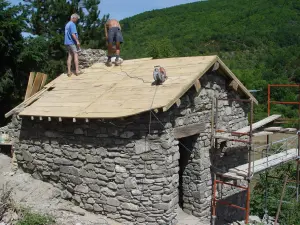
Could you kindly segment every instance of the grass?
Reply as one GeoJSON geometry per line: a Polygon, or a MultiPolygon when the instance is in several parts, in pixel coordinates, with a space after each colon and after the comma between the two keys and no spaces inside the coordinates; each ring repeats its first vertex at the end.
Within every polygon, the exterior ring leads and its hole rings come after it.
{"type": "Polygon", "coordinates": [[[12,198],[12,188],[7,188],[7,185],[4,185],[2,191],[0,191],[0,221],[6,212],[16,212],[18,215],[20,219],[13,224],[18,225],[55,225],[55,221],[51,216],[39,214],[39,213],[32,212],[30,209],[21,207],[17,207],[12,198]]]}
{"type": "Polygon", "coordinates": [[[21,210],[22,214],[22,219],[21,219],[15,224],[18,225],[55,225],[55,221],[51,216],[39,214],[40,213],[35,213],[31,211],[28,209],[23,209],[21,210]]]}

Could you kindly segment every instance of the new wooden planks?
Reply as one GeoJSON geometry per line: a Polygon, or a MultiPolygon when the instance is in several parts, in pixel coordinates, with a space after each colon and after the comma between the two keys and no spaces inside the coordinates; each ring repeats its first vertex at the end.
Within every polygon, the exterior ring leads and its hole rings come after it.
{"type": "Polygon", "coordinates": [[[266,131],[274,132],[278,132],[284,129],[285,128],[279,127],[270,127],[263,129],[266,131]]]}
{"type": "Polygon", "coordinates": [[[260,131],[262,132],[253,133],[254,138],[255,137],[262,136],[272,135],[273,133],[274,132],[260,131]]]}
{"type": "Polygon", "coordinates": [[[242,180],[245,178],[242,176],[240,176],[234,173],[228,172],[221,175],[224,177],[226,177],[232,179],[238,180],[242,180]]]}
{"type": "Polygon", "coordinates": [[[40,88],[40,86],[42,82],[43,78],[43,74],[38,72],[35,77],[31,92],[30,96],[31,94],[31,96],[38,92],[40,88]]]}
{"type": "MultiPolygon", "coordinates": [[[[271,122],[272,122],[277,119],[281,117],[281,115],[275,115],[277,114],[270,116],[266,118],[264,118],[264,119],[252,124],[252,130],[255,130],[271,122]]],[[[246,126],[248,127],[245,127],[235,131],[235,132],[242,133],[246,133],[250,132],[250,126],[246,126]]]]}
{"type": "MultiPolygon", "coordinates": [[[[283,156],[290,154],[294,154],[292,153],[297,152],[297,149],[290,149],[287,151],[281,152],[277,154],[272,155],[268,157],[265,157],[261,159],[257,160],[254,161],[254,167],[257,166],[261,165],[259,164],[265,164],[263,163],[269,162],[273,160],[275,160],[280,157],[283,156]]],[[[234,168],[241,171],[243,171],[248,170],[248,163],[237,167],[234,168]]],[[[253,167],[253,162],[251,162],[251,167],[253,167]]]]}
{"type": "Polygon", "coordinates": [[[47,74],[43,74],[43,77],[40,87],[41,90],[45,85],[47,81],[48,77],[48,75],[47,74]]]}
{"type": "Polygon", "coordinates": [[[31,95],[32,88],[34,80],[35,74],[35,72],[30,72],[29,78],[28,82],[25,96],[25,100],[29,98],[31,95]]]}
{"type": "MultiPolygon", "coordinates": [[[[216,56],[198,56],[193,57],[186,57],[151,60],[127,60],[119,67],[108,68],[103,63],[95,64],[92,67],[85,69],[84,75],[68,77],[64,73],[44,87],[48,87],[53,84],[56,88],[42,95],[38,101],[27,107],[26,112],[28,116],[36,115],[35,109],[37,109],[40,117],[43,111],[39,107],[44,106],[47,115],[55,115],[60,114],[54,106],[65,105],[81,107],[76,117],[81,117],[83,115],[90,115],[94,118],[107,118],[110,112],[110,118],[131,116],[147,111],[151,108],[156,109],[162,108],[166,110],[178,101],[182,95],[194,85],[197,80],[220,59],[216,56]],[[154,66],[159,65],[164,67],[167,71],[168,78],[164,84],[159,86],[152,86],[153,78],[152,74],[154,66]],[[122,104],[112,104],[110,101],[122,102],[122,104]],[[90,100],[86,100],[90,96],[90,100]]],[[[232,80],[231,74],[227,71],[226,75],[232,80]]],[[[246,96],[253,97],[250,93],[244,92],[246,96]]],[[[74,113],[70,111],[70,117],[74,117],[74,113]]],[[[64,117],[66,112],[63,112],[64,117]]]]}

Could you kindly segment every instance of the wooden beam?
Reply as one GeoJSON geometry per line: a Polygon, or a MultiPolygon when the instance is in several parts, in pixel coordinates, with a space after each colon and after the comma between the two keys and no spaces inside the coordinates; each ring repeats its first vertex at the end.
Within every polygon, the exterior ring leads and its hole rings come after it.
{"type": "Polygon", "coordinates": [[[226,177],[232,179],[239,180],[243,180],[246,179],[242,176],[240,176],[234,173],[228,172],[221,175],[224,177],[226,177]]]}
{"type": "Polygon", "coordinates": [[[213,67],[212,71],[215,71],[219,69],[220,65],[218,62],[216,62],[213,67]]]}
{"type": "Polygon", "coordinates": [[[238,83],[234,80],[232,80],[229,85],[229,87],[236,91],[237,91],[239,87],[238,83]]]}
{"type": "Polygon", "coordinates": [[[199,92],[201,88],[201,84],[199,80],[196,80],[194,84],[194,86],[196,90],[197,94],[199,92]]]}
{"type": "Polygon", "coordinates": [[[272,132],[263,131],[259,132],[253,134],[254,137],[263,136],[271,135],[274,133],[272,132]]]}
{"type": "Polygon", "coordinates": [[[32,89],[30,96],[31,94],[31,96],[38,92],[40,88],[42,82],[43,76],[43,74],[38,72],[35,77],[35,78],[32,89]]]}
{"type": "Polygon", "coordinates": [[[30,72],[29,78],[26,91],[25,98],[24,98],[25,100],[29,98],[31,95],[31,93],[33,85],[35,74],[35,72],[30,72]]]}
{"type": "Polygon", "coordinates": [[[179,107],[181,104],[181,100],[179,98],[176,102],[177,107],[179,107]]]}
{"type": "Polygon", "coordinates": [[[218,57],[218,61],[220,65],[220,69],[224,70],[224,72],[234,80],[236,81],[240,88],[249,98],[253,100],[255,104],[258,104],[258,102],[255,98],[248,90],[238,79],[229,68],[225,65],[223,61],[218,57]]]}
{"type": "Polygon", "coordinates": [[[190,136],[201,133],[205,131],[206,125],[204,121],[203,123],[200,123],[189,125],[184,126],[180,127],[174,128],[173,133],[174,133],[174,137],[177,139],[190,136]]]}
{"type": "MultiPolygon", "coordinates": [[[[277,119],[281,117],[281,115],[275,115],[277,114],[273,115],[272,115],[257,122],[253,124],[252,125],[252,130],[255,130],[267,124],[272,122],[277,119]]],[[[250,132],[250,126],[249,126],[242,128],[234,132],[241,133],[246,133],[250,132]]],[[[235,135],[239,136],[238,134],[235,135]]]]}
{"type": "Polygon", "coordinates": [[[48,76],[47,74],[43,74],[43,77],[40,87],[39,91],[40,90],[45,86],[48,76]]]}

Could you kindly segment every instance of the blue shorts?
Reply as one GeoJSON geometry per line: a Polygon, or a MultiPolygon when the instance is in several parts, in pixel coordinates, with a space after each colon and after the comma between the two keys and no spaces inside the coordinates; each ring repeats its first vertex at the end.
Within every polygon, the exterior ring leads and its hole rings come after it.
{"type": "Polygon", "coordinates": [[[109,44],[116,43],[123,43],[123,38],[121,30],[119,27],[113,27],[108,30],[108,42],[109,44]]]}

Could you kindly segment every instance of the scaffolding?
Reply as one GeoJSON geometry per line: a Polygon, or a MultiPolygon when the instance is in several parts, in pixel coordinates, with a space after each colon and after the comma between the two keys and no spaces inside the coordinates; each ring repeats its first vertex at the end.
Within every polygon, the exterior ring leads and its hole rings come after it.
{"type": "MultiPolygon", "coordinates": [[[[250,185],[252,178],[255,174],[281,164],[296,160],[297,164],[297,177],[296,182],[297,203],[299,200],[299,176],[300,142],[300,98],[298,102],[271,101],[271,87],[298,87],[300,92],[300,85],[280,85],[273,84],[268,86],[268,117],[253,124],[254,114],[254,105],[252,100],[238,99],[228,99],[216,98],[212,105],[212,147],[216,145],[216,140],[221,139],[225,141],[240,142],[245,143],[248,148],[248,161],[246,164],[230,169],[224,172],[213,171],[213,186],[212,209],[212,224],[215,225],[216,219],[216,213],[217,203],[245,211],[245,224],[249,223],[250,205],[250,185]],[[235,131],[222,130],[218,128],[218,116],[219,101],[232,101],[250,104],[250,117],[249,126],[243,128],[235,131]],[[280,119],[281,115],[271,115],[271,104],[295,104],[299,106],[298,111],[298,129],[293,128],[271,127],[266,128],[262,131],[256,132],[269,123],[285,123],[285,121],[291,121],[291,119],[280,119]],[[232,203],[217,198],[217,184],[228,185],[246,191],[246,201],[245,208],[232,203]],[[296,133],[295,137],[284,138],[284,139],[274,142],[270,142],[270,135],[275,133],[286,133],[291,134],[296,133]],[[253,147],[253,136],[267,136],[267,144],[256,148],[253,147]],[[266,157],[258,160],[254,160],[254,153],[261,148],[265,148],[266,153],[266,157]],[[272,145],[285,142],[286,144],[277,149],[278,154],[270,154],[269,152],[272,145]],[[239,180],[244,180],[248,182],[246,186],[239,185],[235,182],[231,183],[224,181],[224,178],[236,181],[239,180]],[[288,143],[297,140],[297,148],[289,149],[288,143]],[[286,151],[281,151],[283,147],[286,151]],[[248,139],[244,140],[247,135],[248,139]]],[[[268,218],[267,201],[265,199],[265,214],[264,218],[268,218]]],[[[267,187],[265,187],[265,196],[267,200],[267,187]]],[[[266,171],[266,182],[268,178],[268,174],[266,171]]],[[[276,217],[276,221],[277,223],[278,215],[276,217]]],[[[291,182],[288,179],[287,182],[291,182]]]]}

